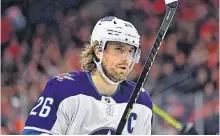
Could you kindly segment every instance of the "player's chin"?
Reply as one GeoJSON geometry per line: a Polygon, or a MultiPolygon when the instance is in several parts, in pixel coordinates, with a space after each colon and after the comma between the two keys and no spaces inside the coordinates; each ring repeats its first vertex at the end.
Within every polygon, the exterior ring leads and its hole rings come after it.
{"type": "Polygon", "coordinates": [[[126,79],[126,75],[128,74],[125,73],[120,73],[115,75],[115,79],[118,81],[122,81],[126,79]]]}

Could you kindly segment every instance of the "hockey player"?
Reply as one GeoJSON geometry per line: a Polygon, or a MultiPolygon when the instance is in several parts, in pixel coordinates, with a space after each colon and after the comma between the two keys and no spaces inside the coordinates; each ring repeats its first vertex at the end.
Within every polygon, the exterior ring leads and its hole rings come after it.
{"type": "MultiPolygon", "coordinates": [[[[86,47],[82,53],[82,60],[81,62],[83,71],[73,72],[61,74],[49,80],[40,96],[28,117],[22,134],[60,134],[64,135],[103,134],[114,134],[135,85],[133,82],[126,80],[126,77],[132,69],[135,63],[138,63],[140,56],[140,45],[139,43],[140,37],[134,26],[129,22],[110,16],[102,19],[97,22],[92,32],[90,45],[86,47]]],[[[144,134],[144,135],[151,134],[152,106],[152,102],[149,95],[143,88],[132,110],[122,134],[133,134],[137,135],[144,134]]]]}

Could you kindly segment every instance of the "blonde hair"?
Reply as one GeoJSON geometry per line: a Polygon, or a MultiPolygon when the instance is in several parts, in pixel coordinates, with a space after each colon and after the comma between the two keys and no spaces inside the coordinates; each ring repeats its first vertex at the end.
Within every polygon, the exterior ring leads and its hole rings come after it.
{"type": "Polygon", "coordinates": [[[89,71],[91,72],[95,70],[96,69],[96,65],[93,60],[96,59],[96,56],[94,51],[95,47],[99,45],[99,43],[100,42],[96,41],[92,44],[92,46],[88,44],[86,44],[85,43],[84,48],[82,52],[81,51],[80,60],[82,70],[89,71]]]}

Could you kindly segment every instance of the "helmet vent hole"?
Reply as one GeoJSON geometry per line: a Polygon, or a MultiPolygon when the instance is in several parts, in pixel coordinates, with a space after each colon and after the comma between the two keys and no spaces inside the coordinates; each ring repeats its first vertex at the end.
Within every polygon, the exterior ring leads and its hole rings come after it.
{"type": "Polygon", "coordinates": [[[108,33],[110,35],[114,35],[112,33],[108,33]]]}
{"type": "Polygon", "coordinates": [[[98,24],[101,25],[101,23],[98,24]]]}
{"type": "Polygon", "coordinates": [[[115,24],[117,24],[115,20],[114,23],[115,24]]]}
{"type": "Polygon", "coordinates": [[[125,40],[128,41],[127,37],[125,40]]]}
{"type": "Polygon", "coordinates": [[[135,41],[132,42],[135,43],[135,41]]]}

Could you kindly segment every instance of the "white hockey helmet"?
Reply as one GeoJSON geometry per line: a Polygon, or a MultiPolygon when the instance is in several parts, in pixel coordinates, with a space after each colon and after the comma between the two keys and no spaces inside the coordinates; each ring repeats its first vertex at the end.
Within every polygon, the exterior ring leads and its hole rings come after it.
{"type": "Polygon", "coordinates": [[[101,63],[102,61],[103,52],[107,42],[110,41],[112,41],[124,43],[134,46],[136,49],[136,50],[134,58],[134,63],[138,63],[140,58],[141,51],[140,50],[140,36],[138,33],[138,32],[134,26],[129,22],[117,18],[113,16],[107,16],[97,22],[92,32],[91,38],[90,41],[90,45],[91,45],[96,41],[100,42],[99,43],[99,45],[98,49],[100,54],[100,59],[98,63],[95,59],[94,61],[96,64],[97,68],[105,79],[109,82],[113,84],[121,83],[119,82],[114,82],[109,79],[104,73],[102,69],[101,63]]]}

